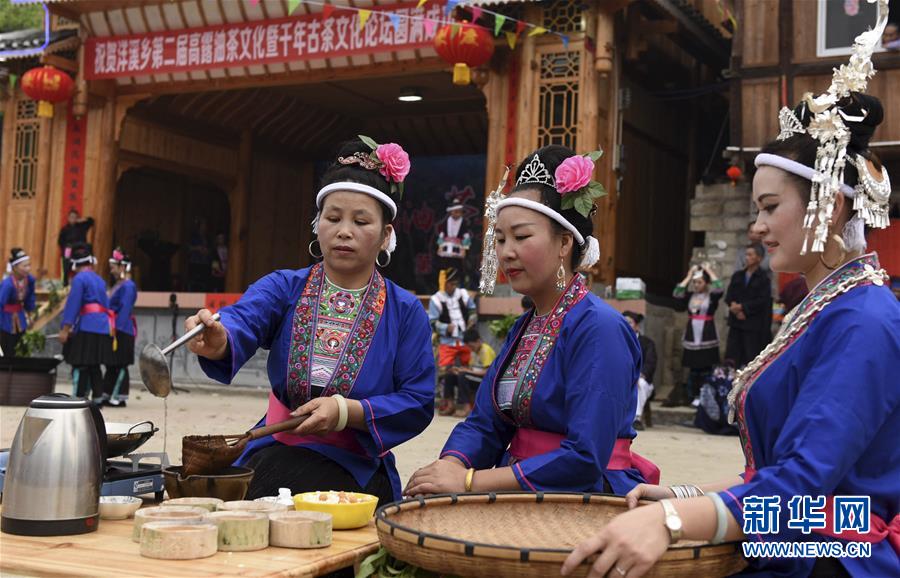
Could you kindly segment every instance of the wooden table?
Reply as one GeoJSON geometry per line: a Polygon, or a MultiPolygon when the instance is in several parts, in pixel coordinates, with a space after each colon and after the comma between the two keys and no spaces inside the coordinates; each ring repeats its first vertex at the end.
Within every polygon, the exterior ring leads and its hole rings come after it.
{"type": "Polygon", "coordinates": [[[0,571],[3,575],[89,577],[111,576],[122,577],[144,577],[148,576],[173,577],[248,576],[285,577],[314,577],[352,566],[377,550],[379,544],[374,523],[357,530],[334,531],[332,546],[320,549],[290,549],[271,547],[253,552],[219,552],[210,558],[182,561],[167,561],[142,557],[139,553],[139,544],[131,540],[133,519],[119,521],[101,520],[98,530],[92,533],[72,536],[35,537],[0,534],[0,571]]]}

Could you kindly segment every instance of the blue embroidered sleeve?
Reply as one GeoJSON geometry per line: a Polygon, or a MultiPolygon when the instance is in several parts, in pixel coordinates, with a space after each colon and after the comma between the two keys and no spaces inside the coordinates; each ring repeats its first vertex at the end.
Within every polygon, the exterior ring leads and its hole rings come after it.
{"type": "Polygon", "coordinates": [[[36,281],[34,277],[29,275],[28,278],[28,288],[24,304],[24,309],[29,312],[33,312],[36,308],[36,292],[35,287],[36,281]]]}
{"type": "Polygon", "coordinates": [[[68,294],[62,317],[62,326],[73,326],[80,312],[84,289],[84,285],[83,276],[75,276],[71,281],[69,294],[68,294]]]}
{"type": "Polygon", "coordinates": [[[201,368],[207,376],[225,384],[229,384],[239,370],[256,352],[259,348],[269,349],[279,326],[290,310],[291,283],[284,271],[276,271],[260,279],[251,285],[236,304],[224,308],[220,311],[221,321],[227,331],[229,347],[225,358],[215,361],[200,357],[199,361],[201,368]]]}
{"type": "Polygon", "coordinates": [[[136,291],[136,286],[132,283],[128,283],[123,288],[121,299],[121,306],[119,311],[117,311],[117,316],[123,318],[128,319],[131,317],[136,299],[137,292],[136,291]]]}
{"type": "MultiPolygon", "coordinates": [[[[731,487],[721,495],[740,526],[744,523],[743,503],[746,496],[781,497],[780,533],[766,537],[781,541],[803,539],[802,531],[786,527],[789,516],[788,502],[793,496],[812,495],[831,495],[848,481],[848,475],[864,452],[873,457],[881,474],[872,478],[880,489],[881,497],[872,492],[872,511],[883,517],[896,514],[896,496],[900,495],[900,478],[896,470],[896,440],[877,435],[900,413],[900,390],[897,386],[896,370],[900,363],[900,320],[895,307],[846,308],[822,312],[795,347],[803,348],[795,353],[797,360],[788,370],[801,372],[801,380],[796,399],[776,439],[766,445],[766,451],[772,454],[769,465],[760,468],[750,482],[731,487]]],[[[755,391],[750,389],[754,409],[764,407],[765,400],[753,398],[755,391]]]]}
{"type": "Polygon", "coordinates": [[[605,471],[617,439],[625,424],[630,425],[634,412],[638,370],[641,364],[640,347],[633,332],[620,315],[611,313],[598,318],[594,315],[581,321],[565,340],[559,339],[551,356],[560,356],[565,390],[564,422],[569,428],[559,449],[520,461],[512,469],[524,491],[586,491],[594,487],[605,471]]]}
{"type": "Polygon", "coordinates": [[[398,343],[399,347],[395,360],[393,373],[395,390],[391,393],[363,398],[361,402],[369,435],[357,435],[358,439],[372,457],[378,457],[421,433],[433,419],[435,371],[434,360],[431,344],[431,329],[425,312],[418,302],[406,303],[407,310],[401,314],[398,343]]]}

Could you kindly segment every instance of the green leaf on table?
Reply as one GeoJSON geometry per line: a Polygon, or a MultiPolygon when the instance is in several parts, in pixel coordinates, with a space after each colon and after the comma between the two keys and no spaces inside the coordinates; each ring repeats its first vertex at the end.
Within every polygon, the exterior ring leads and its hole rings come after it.
{"type": "Polygon", "coordinates": [[[360,563],[360,567],[355,577],[356,578],[368,578],[376,574],[379,570],[386,562],[386,558],[388,554],[387,550],[381,547],[377,552],[367,557],[360,563]]]}

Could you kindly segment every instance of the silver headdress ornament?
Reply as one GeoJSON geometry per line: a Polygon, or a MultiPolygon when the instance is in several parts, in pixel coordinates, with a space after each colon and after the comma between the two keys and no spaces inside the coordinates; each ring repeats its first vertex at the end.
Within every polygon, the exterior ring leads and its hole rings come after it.
{"type": "MultiPolygon", "coordinates": [[[[875,28],[862,33],[855,38],[849,62],[834,70],[832,82],[827,92],[813,98],[812,94],[804,95],[803,104],[814,115],[805,129],[791,110],[785,107],[779,113],[780,128],[779,141],[797,134],[806,133],[819,142],[812,180],[811,194],[803,224],[806,234],[800,254],[806,254],[811,233],[813,237],[811,251],[821,253],[830,234],[836,195],[844,184],[844,170],[848,160],[858,168],[859,182],[853,194],[844,194],[854,199],[854,208],[857,212],[843,233],[854,241],[847,246],[863,244],[862,230],[864,225],[881,229],[888,225],[888,201],[890,186],[887,172],[882,170],[882,182],[877,182],[871,175],[863,157],[847,158],[847,147],[851,138],[851,131],[845,122],[861,122],[867,113],[864,109],[862,116],[852,116],[838,103],[853,92],[865,92],[869,80],[875,73],[871,58],[887,23],[888,13],[888,0],[868,0],[869,4],[878,2],[878,21],[875,28]]],[[[764,161],[756,164],[782,165],[764,161]]]]}
{"type": "Polygon", "coordinates": [[[487,198],[485,202],[485,216],[488,222],[483,241],[480,287],[480,291],[485,294],[493,294],[498,270],[498,260],[495,248],[495,229],[497,218],[497,206],[502,198],[502,191],[507,181],[509,170],[507,166],[497,187],[487,198]]]}
{"type": "Polygon", "coordinates": [[[538,154],[535,154],[531,161],[527,164],[516,182],[516,187],[525,184],[542,184],[550,187],[555,188],[555,179],[549,172],[539,158],[538,154]]]}

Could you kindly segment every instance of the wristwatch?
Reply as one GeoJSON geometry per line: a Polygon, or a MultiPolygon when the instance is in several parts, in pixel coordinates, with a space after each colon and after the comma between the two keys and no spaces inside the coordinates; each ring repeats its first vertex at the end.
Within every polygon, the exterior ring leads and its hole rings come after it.
{"type": "Polygon", "coordinates": [[[677,511],[669,499],[664,499],[659,501],[664,510],[665,517],[664,524],[670,535],[670,543],[674,543],[682,539],[683,531],[682,521],[677,511]]]}

